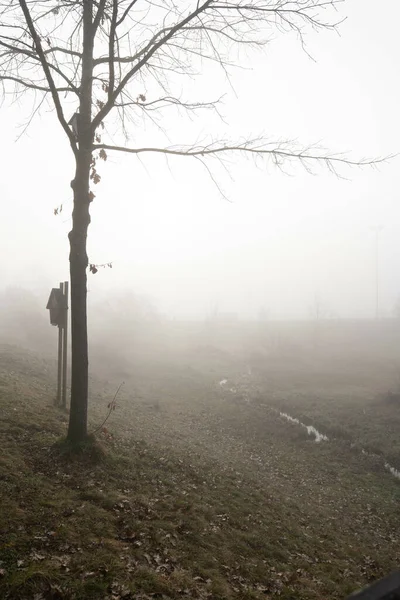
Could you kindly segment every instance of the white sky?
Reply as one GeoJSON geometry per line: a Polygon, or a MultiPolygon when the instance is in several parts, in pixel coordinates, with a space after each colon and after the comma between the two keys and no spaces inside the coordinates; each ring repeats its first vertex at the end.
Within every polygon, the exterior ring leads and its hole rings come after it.
{"type": "MultiPolygon", "coordinates": [[[[400,292],[400,253],[399,158],[374,170],[367,168],[341,171],[350,179],[341,180],[318,168],[314,177],[295,167],[288,167],[289,176],[273,168],[234,156],[230,165],[231,180],[217,168],[218,179],[231,202],[224,200],[202,167],[186,158],[168,160],[148,155],[141,159],[113,154],[101,168],[102,182],[97,186],[89,235],[89,260],[96,263],[113,261],[113,268],[88,277],[91,302],[125,288],[150,296],[161,310],[174,317],[205,316],[214,307],[254,318],[263,305],[276,318],[306,317],[317,293],[329,310],[341,317],[374,315],[374,264],[375,238],[370,226],[383,225],[380,259],[381,309],[389,314],[400,292]]],[[[263,133],[273,138],[295,138],[304,144],[319,142],[332,151],[349,151],[354,158],[381,156],[400,151],[400,81],[398,75],[400,40],[398,33],[400,6],[397,0],[364,0],[346,0],[341,11],[349,17],[340,29],[341,36],[327,32],[308,35],[308,48],[317,62],[310,60],[293,37],[277,35],[265,53],[243,59],[247,68],[234,71],[231,78],[236,97],[219,70],[209,69],[202,78],[182,89],[186,97],[212,99],[226,91],[223,111],[227,125],[206,114],[193,123],[166,114],[162,124],[174,144],[219,131],[233,138],[263,133]]],[[[4,105],[0,111],[2,177],[0,181],[1,212],[0,227],[0,287],[19,284],[47,295],[49,288],[68,277],[68,233],[70,225],[71,195],[69,183],[73,176],[73,163],[67,141],[53,114],[43,113],[16,144],[16,137],[29,112],[29,106],[22,102],[11,107],[4,105]],[[63,202],[62,215],[53,217],[53,209],[63,202]]],[[[132,130],[132,144],[148,145],[157,135],[154,130],[132,130]]]]}

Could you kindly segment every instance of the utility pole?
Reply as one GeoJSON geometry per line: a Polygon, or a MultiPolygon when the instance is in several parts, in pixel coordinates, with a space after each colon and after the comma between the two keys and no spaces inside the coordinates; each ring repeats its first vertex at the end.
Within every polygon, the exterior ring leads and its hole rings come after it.
{"type": "Polygon", "coordinates": [[[383,229],[383,225],[378,225],[370,228],[375,232],[375,317],[377,321],[379,318],[379,240],[379,236],[383,229]]]}

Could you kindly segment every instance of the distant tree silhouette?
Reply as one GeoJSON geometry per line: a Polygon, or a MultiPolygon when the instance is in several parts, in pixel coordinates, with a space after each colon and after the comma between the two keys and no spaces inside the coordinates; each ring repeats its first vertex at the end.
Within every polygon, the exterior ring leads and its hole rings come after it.
{"type": "Polygon", "coordinates": [[[331,155],[312,147],[305,148],[288,141],[274,142],[268,139],[250,138],[243,140],[211,140],[194,146],[138,147],[112,144],[107,137],[105,125],[112,114],[119,118],[120,130],[126,137],[138,114],[148,119],[170,107],[189,113],[218,109],[218,101],[192,101],[181,97],[176,90],[177,76],[194,77],[202,63],[217,62],[223,70],[232,63],[235,49],[241,46],[263,49],[274,31],[295,31],[302,43],[305,29],[334,29],[337,24],[335,10],[342,0],[184,0],[178,3],[173,0],[158,2],[149,0],[0,0],[0,77],[5,94],[28,95],[33,103],[32,118],[45,101],[50,101],[75,158],[75,170],[71,183],[73,194],[72,228],[69,234],[70,257],[72,361],[71,404],[68,437],[71,442],[81,442],[87,435],[88,385],[87,268],[96,273],[97,266],[89,264],[87,252],[87,233],[90,222],[90,203],[96,198],[93,189],[100,182],[99,161],[106,161],[109,152],[124,152],[138,156],[149,152],[201,161],[213,178],[207,161],[213,157],[220,159],[233,154],[249,154],[270,159],[279,167],[289,160],[299,160],[308,170],[315,161],[322,162],[333,171],[339,163],[368,164],[374,161],[353,161],[340,155],[331,155]],[[136,92],[139,83],[143,89],[150,78],[159,95],[136,92]]]}

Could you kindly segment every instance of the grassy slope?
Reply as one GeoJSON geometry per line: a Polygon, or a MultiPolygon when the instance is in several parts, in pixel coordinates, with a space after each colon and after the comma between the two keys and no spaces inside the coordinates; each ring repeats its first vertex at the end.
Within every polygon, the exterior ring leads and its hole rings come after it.
{"type": "MultiPolygon", "coordinates": [[[[0,457],[0,598],[66,598],[143,598],[258,598],[315,599],[342,598],[359,586],[394,569],[400,562],[400,543],[398,539],[400,483],[339,441],[318,445],[307,439],[303,430],[280,420],[268,406],[246,402],[219,389],[215,372],[190,366],[146,372],[136,373],[134,386],[127,383],[109,429],[116,431],[113,438],[101,440],[106,454],[89,450],[70,462],[53,445],[65,431],[65,415],[52,407],[52,366],[34,355],[3,347],[0,352],[0,442],[2,450],[0,457]]],[[[101,388],[93,385],[93,422],[100,422],[107,400],[101,388]]]]}
{"type": "Polygon", "coordinates": [[[312,364],[292,367],[283,365],[255,370],[255,375],[259,380],[259,385],[268,395],[268,403],[286,411],[306,424],[312,424],[329,436],[347,440],[371,452],[383,455],[394,466],[400,470],[400,403],[399,396],[389,396],[390,389],[397,391],[398,366],[369,362],[357,364],[353,361],[325,359],[316,358],[312,364]]]}

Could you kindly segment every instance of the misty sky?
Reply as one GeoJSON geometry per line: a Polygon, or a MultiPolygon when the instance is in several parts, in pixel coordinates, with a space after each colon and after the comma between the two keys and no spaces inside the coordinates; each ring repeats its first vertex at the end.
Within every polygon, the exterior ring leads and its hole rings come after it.
{"type": "MultiPolygon", "coordinates": [[[[382,225],[380,262],[381,314],[390,314],[400,291],[400,157],[375,169],[342,169],[343,180],[316,166],[314,177],[295,165],[287,165],[287,174],[277,171],[273,165],[232,156],[229,163],[230,178],[216,163],[210,163],[229,202],[223,198],[203,167],[187,158],[165,160],[159,156],[134,157],[113,154],[101,168],[102,181],[95,190],[96,198],[91,207],[92,221],[89,231],[89,262],[98,263],[113,261],[113,268],[88,276],[89,297],[91,304],[115,291],[131,290],[151,297],[159,309],[173,317],[205,317],[217,305],[221,312],[237,312],[244,317],[256,317],[262,306],[275,318],[307,317],[316,294],[329,311],[340,317],[366,317],[374,315],[375,239],[371,226],[382,225]]],[[[166,111],[161,124],[171,143],[186,143],[211,133],[233,138],[266,134],[272,139],[296,139],[305,144],[319,143],[333,151],[344,151],[354,158],[379,157],[400,151],[400,84],[398,74],[400,43],[398,32],[400,6],[397,0],[347,0],[340,9],[347,20],[340,26],[340,36],[332,32],[308,33],[308,49],[316,63],[307,56],[294,36],[277,34],[265,52],[242,54],[241,63],[244,68],[231,71],[231,87],[221,70],[211,67],[194,83],[189,81],[182,91],[191,100],[214,99],[224,92],[223,123],[207,112],[191,122],[166,111]]],[[[49,288],[68,277],[68,234],[70,224],[73,159],[66,139],[53,114],[45,109],[17,143],[16,139],[29,116],[29,97],[11,107],[5,103],[0,110],[1,154],[0,287],[21,284],[47,297],[49,288]],[[63,203],[62,215],[54,217],[53,209],[63,203]]],[[[163,139],[156,127],[131,129],[131,144],[146,145],[163,139]]]]}

